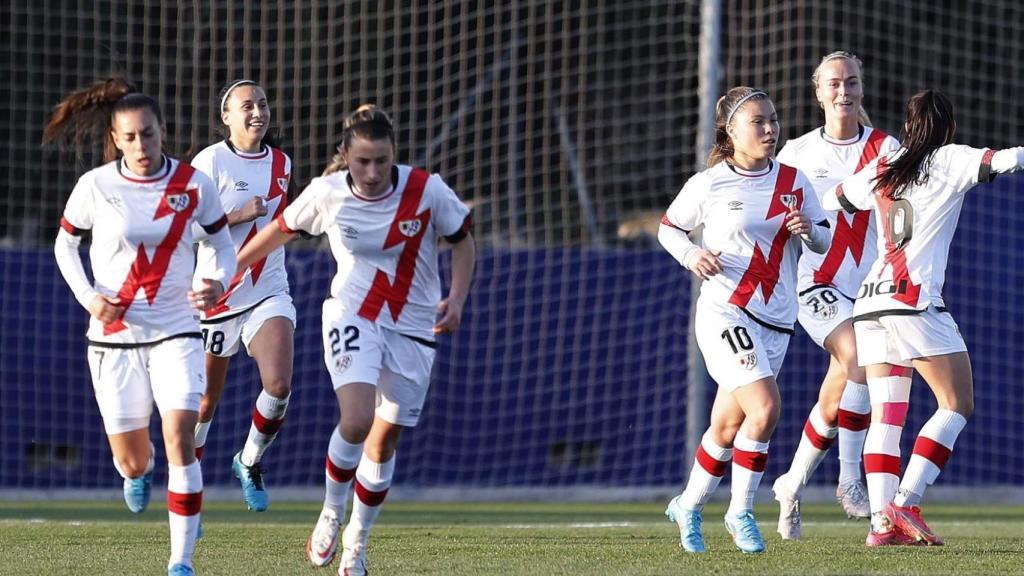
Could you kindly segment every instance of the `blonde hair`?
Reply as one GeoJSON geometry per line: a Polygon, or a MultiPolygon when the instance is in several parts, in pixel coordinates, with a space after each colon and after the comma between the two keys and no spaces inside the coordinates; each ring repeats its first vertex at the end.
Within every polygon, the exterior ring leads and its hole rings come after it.
{"type": "MultiPolygon", "coordinates": [[[[849,52],[839,50],[823,56],[813,73],[811,79],[815,88],[817,88],[821,69],[825,64],[833,60],[844,59],[852,62],[856,64],[861,74],[861,80],[863,83],[863,63],[857,56],[849,52]]],[[[858,120],[862,125],[870,127],[873,126],[871,120],[863,106],[859,106],[858,113],[858,120]]],[[[824,112],[824,105],[819,101],[819,107],[824,112]]]]}
{"type": "Polygon", "coordinates": [[[396,143],[392,121],[388,114],[375,105],[367,103],[360,106],[343,121],[342,137],[334,155],[322,174],[324,176],[347,169],[347,163],[342,154],[351,144],[353,138],[357,136],[369,140],[378,140],[387,138],[392,143],[392,149],[396,148],[396,143]]]}
{"type": "Polygon", "coordinates": [[[727,128],[734,115],[742,106],[751,101],[770,100],[766,92],[745,86],[738,86],[730,89],[716,103],[714,142],[707,161],[707,169],[733,156],[735,152],[731,138],[728,133],[727,128]]]}

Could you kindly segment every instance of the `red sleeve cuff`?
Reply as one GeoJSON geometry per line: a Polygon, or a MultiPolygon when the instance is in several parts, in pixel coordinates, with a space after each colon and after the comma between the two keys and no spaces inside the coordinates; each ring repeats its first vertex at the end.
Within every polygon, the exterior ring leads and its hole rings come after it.
{"type": "Polygon", "coordinates": [[[280,214],[275,220],[278,226],[281,231],[287,234],[293,234],[298,231],[292,229],[286,224],[284,219],[283,214],[280,214]]]}
{"type": "Polygon", "coordinates": [[[87,231],[84,229],[78,228],[69,222],[66,218],[62,217],[60,221],[60,227],[65,230],[69,234],[75,236],[79,236],[83,235],[87,231]]]}

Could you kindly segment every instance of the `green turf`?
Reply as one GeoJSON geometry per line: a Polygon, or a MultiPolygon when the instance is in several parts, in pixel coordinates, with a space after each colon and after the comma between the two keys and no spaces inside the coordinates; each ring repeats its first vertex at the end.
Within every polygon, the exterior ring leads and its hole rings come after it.
{"type": "MultiPolygon", "coordinates": [[[[745,576],[775,574],[1015,574],[1024,572],[1024,507],[926,506],[925,515],[931,525],[948,542],[945,547],[868,549],[863,544],[867,524],[844,519],[835,505],[805,506],[804,541],[782,543],[774,532],[775,506],[758,507],[762,530],[769,541],[766,555],[745,556],[734,548],[721,523],[722,505],[711,505],[704,514],[709,553],[697,557],[680,551],[676,527],[662,517],[663,504],[450,504],[388,503],[373,534],[367,559],[374,575],[454,575],[741,574],[745,576]]],[[[138,517],[129,514],[119,502],[0,502],[0,574],[164,574],[168,550],[166,511],[157,506],[138,517]]],[[[313,569],[304,559],[304,545],[320,508],[313,504],[274,503],[268,512],[256,515],[233,503],[209,503],[204,506],[205,537],[197,547],[195,563],[199,575],[334,574],[333,569],[313,569]]]]}

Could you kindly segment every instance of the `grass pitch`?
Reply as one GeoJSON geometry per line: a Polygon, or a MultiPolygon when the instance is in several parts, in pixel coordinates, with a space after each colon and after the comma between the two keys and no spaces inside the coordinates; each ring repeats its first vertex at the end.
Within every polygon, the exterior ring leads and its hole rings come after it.
{"type": "MultiPolygon", "coordinates": [[[[804,507],[804,540],[783,543],[774,531],[778,508],[768,503],[755,511],[769,548],[764,555],[744,555],[734,548],[721,522],[724,505],[710,505],[704,512],[708,554],[688,555],[678,547],[678,529],[663,516],[664,504],[433,504],[388,502],[371,538],[367,561],[374,575],[566,575],[629,574],[640,575],[721,574],[757,575],[780,574],[1014,574],[1024,572],[1024,506],[926,505],[925,517],[947,543],[945,547],[868,549],[864,545],[867,522],[847,520],[834,503],[804,507]]],[[[0,502],[0,574],[22,575],[81,574],[165,574],[168,549],[166,509],[156,503],[146,513],[134,517],[118,502],[0,502]]],[[[195,565],[199,575],[304,575],[335,574],[336,566],[316,569],[305,561],[304,546],[319,512],[319,504],[273,503],[266,514],[248,513],[240,502],[205,504],[203,515],[205,535],[196,548],[195,565]]]]}

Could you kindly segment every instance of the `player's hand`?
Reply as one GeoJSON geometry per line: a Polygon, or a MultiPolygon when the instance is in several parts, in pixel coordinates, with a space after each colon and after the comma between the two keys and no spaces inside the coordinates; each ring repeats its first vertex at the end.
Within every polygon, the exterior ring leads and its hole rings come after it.
{"type": "Polygon", "coordinates": [[[104,324],[108,324],[122,317],[126,308],[120,305],[120,299],[116,297],[110,298],[97,294],[90,303],[88,309],[90,315],[104,324]]]}
{"type": "Polygon", "coordinates": [[[812,224],[808,216],[799,210],[792,210],[786,215],[785,225],[790,234],[795,235],[803,236],[810,233],[812,224]]]}
{"type": "Polygon", "coordinates": [[[219,281],[202,278],[203,288],[196,290],[190,290],[188,294],[189,301],[192,308],[203,311],[212,308],[222,296],[224,292],[223,286],[219,281]]]}
{"type": "Polygon", "coordinates": [[[716,275],[722,272],[722,266],[718,258],[721,252],[716,250],[700,249],[690,257],[690,261],[687,266],[689,270],[703,280],[707,280],[716,275]]]}
{"type": "Polygon", "coordinates": [[[463,303],[450,299],[446,298],[439,303],[437,307],[437,315],[440,317],[432,329],[435,334],[444,334],[451,333],[458,329],[461,323],[461,317],[463,309],[463,303]]]}
{"type": "Polygon", "coordinates": [[[242,223],[251,221],[268,214],[268,209],[266,205],[265,198],[261,196],[255,196],[247,203],[233,213],[232,223],[242,223]]]}

